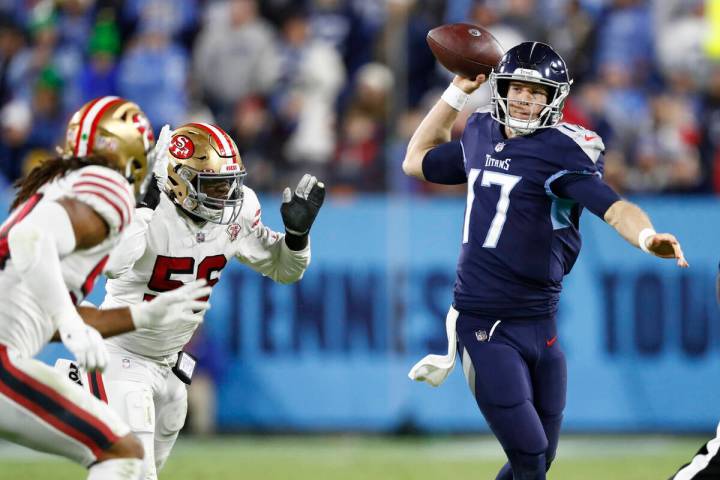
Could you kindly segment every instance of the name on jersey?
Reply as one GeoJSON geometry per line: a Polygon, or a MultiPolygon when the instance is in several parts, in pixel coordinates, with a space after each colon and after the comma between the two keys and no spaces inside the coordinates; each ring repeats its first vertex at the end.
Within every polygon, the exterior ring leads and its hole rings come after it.
{"type": "Polygon", "coordinates": [[[505,170],[509,170],[510,166],[511,159],[509,158],[502,160],[494,158],[489,154],[486,155],[485,167],[494,167],[499,168],[505,170]]]}

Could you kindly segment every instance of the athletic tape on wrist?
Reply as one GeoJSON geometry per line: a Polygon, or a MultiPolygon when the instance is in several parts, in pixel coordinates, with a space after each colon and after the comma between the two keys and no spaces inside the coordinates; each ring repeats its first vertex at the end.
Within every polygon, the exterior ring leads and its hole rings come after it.
{"type": "Polygon", "coordinates": [[[458,87],[455,84],[451,83],[443,93],[441,99],[454,109],[458,111],[462,111],[468,101],[469,95],[463,91],[458,87]]]}
{"type": "Polygon", "coordinates": [[[651,228],[645,228],[638,234],[638,242],[639,246],[643,251],[647,253],[651,253],[648,248],[646,244],[648,238],[656,234],[655,230],[651,228]]]}

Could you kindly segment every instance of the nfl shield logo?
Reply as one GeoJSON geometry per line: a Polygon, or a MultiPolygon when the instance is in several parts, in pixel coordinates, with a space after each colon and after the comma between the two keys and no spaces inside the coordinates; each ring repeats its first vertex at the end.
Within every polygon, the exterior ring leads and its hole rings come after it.
{"type": "Polygon", "coordinates": [[[236,224],[230,224],[226,230],[231,242],[236,240],[241,230],[241,229],[240,225],[236,224]]]}
{"type": "Polygon", "coordinates": [[[505,143],[503,142],[501,142],[497,144],[494,149],[497,152],[499,152],[503,150],[504,149],[505,143]]]}
{"type": "Polygon", "coordinates": [[[484,330],[479,330],[475,332],[476,339],[480,342],[484,342],[488,340],[488,335],[486,331],[484,330]]]}
{"type": "Polygon", "coordinates": [[[198,243],[201,243],[205,241],[205,232],[197,232],[196,235],[196,239],[198,243]]]}

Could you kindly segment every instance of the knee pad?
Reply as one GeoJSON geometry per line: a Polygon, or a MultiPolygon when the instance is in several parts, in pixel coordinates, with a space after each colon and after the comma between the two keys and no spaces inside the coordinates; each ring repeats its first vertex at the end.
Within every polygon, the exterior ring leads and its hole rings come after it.
{"type": "Polygon", "coordinates": [[[187,413],[187,399],[185,395],[181,398],[175,399],[162,407],[159,411],[156,421],[157,426],[156,431],[159,435],[166,436],[174,435],[181,430],[184,425],[187,413]]]}
{"type": "Polygon", "coordinates": [[[151,391],[145,390],[128,391],[125,395],[125,400],[126,418],[131,431],[138,433],[154,433],[155,429],[155,410],[151,391]]]}

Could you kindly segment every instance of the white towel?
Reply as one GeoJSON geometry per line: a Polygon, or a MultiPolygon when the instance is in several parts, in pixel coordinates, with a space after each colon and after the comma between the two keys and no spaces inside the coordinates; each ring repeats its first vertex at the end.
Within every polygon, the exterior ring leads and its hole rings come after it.
{"type": "Polygon", "coordinates": [[[455,365],[457,349],[456,332],[456,321],[460,313],[451,306],[446,317],[446,331],[448,342],[448,353],[444,355],[429,354],[413,366],[408,375],[411,380],[420,381],[424,381],[435,387],[443,383],[453,369],[455,365]]]}

